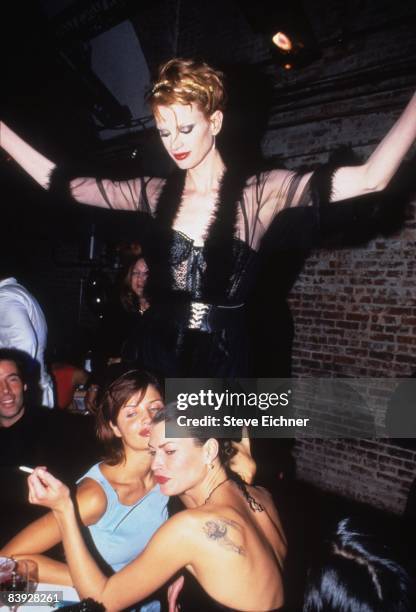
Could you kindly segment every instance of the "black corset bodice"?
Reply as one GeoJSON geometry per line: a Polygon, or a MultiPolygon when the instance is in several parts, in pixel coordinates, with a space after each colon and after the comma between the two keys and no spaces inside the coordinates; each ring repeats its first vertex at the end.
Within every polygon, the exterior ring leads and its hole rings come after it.
{"type": "MultiPolygon", "coordinates": [[[[191,300],[211,302],[210,295],[204,295],[203,285],[204,275],[207,269],[206,257],[204,247],[195,246],[194,241],[182,232],[172,230],[172,235],[170,251],[170,263],[172,275],[172,292],[187,293],[191,300]]],[[[239,239],[233,239],[233,265],[227,289],[223,297],[223,305],[244,303],[252,285],[257,261],[257,253],[244,242],[239,239]]]]}

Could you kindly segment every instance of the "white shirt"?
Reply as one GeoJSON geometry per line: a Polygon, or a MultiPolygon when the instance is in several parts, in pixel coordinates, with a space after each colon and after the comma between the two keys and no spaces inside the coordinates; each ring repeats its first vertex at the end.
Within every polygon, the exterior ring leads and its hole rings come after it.
{"type": "Polygon", "coordinates": [[[0,281],[0,348],[14,348],[24,351],[37,360],[40,366],[40,384],[42,391],[42,404],[54,408],[53,383],[45,368],[44,355],[47,338],[47,324],[41,308],[36,299],[14,278],[11,277],[0,281]]]}

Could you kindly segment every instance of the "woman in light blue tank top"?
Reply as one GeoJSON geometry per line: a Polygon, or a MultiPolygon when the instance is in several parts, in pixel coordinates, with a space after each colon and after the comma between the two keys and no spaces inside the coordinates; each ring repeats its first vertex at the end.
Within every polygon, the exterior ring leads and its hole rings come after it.
{"type": "MultiPolygon", "coordinates": [[[[151,419],[163,405],[162,394],[158,381],[147,372],[129,371],[111,384],[105,393],[97,414],[97,435],[104,444],[106,452],[104,461],[93,466],[78,482],[77,499],[80,517],[89,530],[96,549],[107,565],[117,572],[141,553],[154,533],[168,519],[167,504],[168,498],[162,494],[151,473],[148,446],[151,419]]],[[[2,554],[8,556],[22,554],[29,557],[35,555],[39,565],[40,581],[71,585],[72,581],[67,566],[42,554],[61,540],[59,530],[52,512],[31,524],[11,540],[2,550],[2,554]]],[[[160,612],[160,601],[151,600],[141,604],[140,612],[160,612]]]]}
{"type": "MultiPolygon", "coordinates": [[[[150,470],[151,460],[148,445],[151,421],[163,404],[161,389],[156,379],[148,373],[130,370],[112,383],[106,391],[97,414],[97,435],[106,448],[105,460],[95,465],[78,481],[77,502],[80,517],[90,533],[95,547],[102,558],[116,573],[141,553],[155,532],[168,519],[167,504],[168,497],[162,494],[150,470]]],[[[39,565],[39,581],[57,584],[73,585],[67,565],[41,554],[62,540],[60,531],[53,514],[49,513],[26,528],[11,540],[0,552],[4,556],[19,555],[35,558],[39,565]]],[[[232,443],[237,451],[231,466],[250,483],[254,476],[255,464],[248,449],[241,443],[232,443]]],[[[160,612],[160,602],[151,597],[140,603],[140,612],[160,612]]]]}

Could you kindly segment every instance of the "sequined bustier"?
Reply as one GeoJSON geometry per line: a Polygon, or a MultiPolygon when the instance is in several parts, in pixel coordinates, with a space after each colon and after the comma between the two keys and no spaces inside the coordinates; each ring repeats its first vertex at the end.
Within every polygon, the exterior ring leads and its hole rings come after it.
{"type": "MultiPolygon", "coordinates": [[[[172,288],[174,292],[184,292],[188,294],[191,300],[202,300],[209,301],[209,296],[202,295],[203,279],[207,267],[205,258],[204,247],[195,246],[193,240],[182,232],[173,230],[170,254],[170,261],[172,269],[173,284],[172,288]]],[[[228,289],[224,298],[223,305],[244,303],[254,281],[257,258],[257,253],[244,242],[238,239],[233,240],[233,268],[228,289]]]]}

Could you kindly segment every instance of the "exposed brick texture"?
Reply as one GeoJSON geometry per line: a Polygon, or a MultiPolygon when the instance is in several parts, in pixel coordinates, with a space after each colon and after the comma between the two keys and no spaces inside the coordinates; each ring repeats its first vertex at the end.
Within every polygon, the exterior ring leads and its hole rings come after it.
{"type": "MultiPolygon", "coordinates": [[[[320,248],[311,252],[289,296],[295,327],[293,354],[293,376],[405,377],[416,370],[416,337],[415,316],[416,300],[414,267],[415,227],[414,197],[412,206],[408,207],[406,219],[397,232],[387,237],[378,235],[368,242],[349,248],[320,248]]],[[[332,60],[320,63],[322,71],[317,77],[344,75],[350,71],[360,70],[372,79],[350,90],[337,91],[339,98],[338,103],[326,102],[328,93],[314,96],[312,105],[293,115],[289,110],[276,118],[275,122],[289,125],[268,133],[266,140],[267,150],[279,151],[284,141],[287,145],[285,156],[289,166],[315,163],[326,159],[327,153],[340,144],[348,144],[362,156],[368,155],[396,117],[400,107],[409,96],[408,75],[399,73],[400,62],[405,58],[401,42],[414,58],[415,52],[413,37],[405,24],[387,31],[367,35],[348,44],[343,49],[327,48],[326,53],[332,60]],[[397,70],[383,76],[382,65],[396,64],[397,70]],[[393,111],[388,107],[397,101],[400,105],[393,111]]],[[[416,453],[379,440],[298,440],[295,451],[298,477],[320,486],[397,513],[403,511],[409,487],[416,475],[416,453]]],[[[393,16],[394,3],[383,3],[384,13],[379,13],[371,3],[363,3],[363,16],[359,27],[365,29],[370,20],[386,21],[393,16]]],[[[306,72],[297,79],[307,79],[306,72]]]]}
{"type": "Polygon", "coordinates": [[[408,493],[409,485],[414,480],[415,472],[416,455],[414,451],[399,448],[380,440],[304,440],[297,445],[296,460],[298,474],[307,481],[315,484],[322,488],[353,497],[357,500],[373,504],[382,509],[401,514],[408,493]]]}

